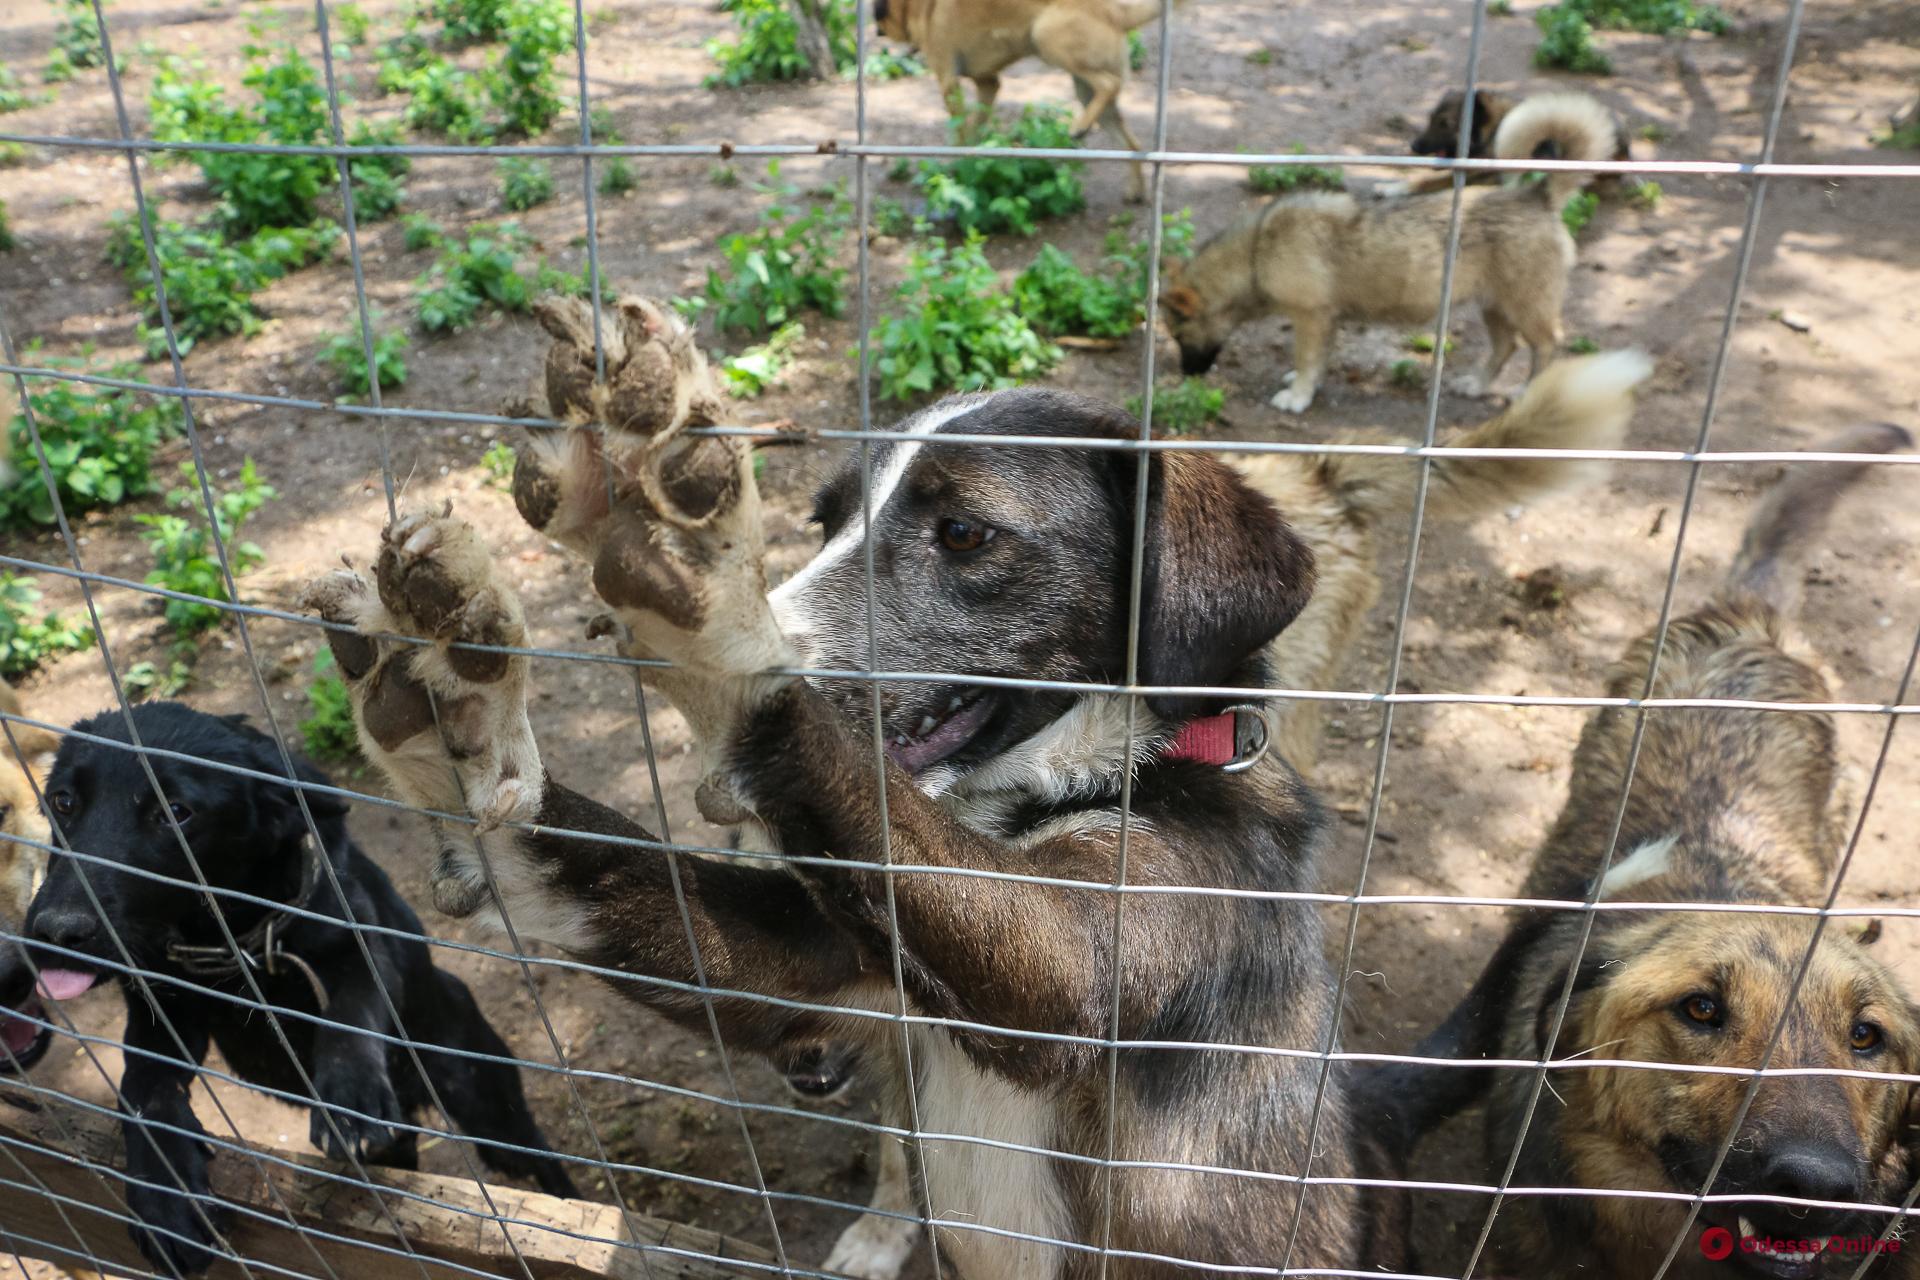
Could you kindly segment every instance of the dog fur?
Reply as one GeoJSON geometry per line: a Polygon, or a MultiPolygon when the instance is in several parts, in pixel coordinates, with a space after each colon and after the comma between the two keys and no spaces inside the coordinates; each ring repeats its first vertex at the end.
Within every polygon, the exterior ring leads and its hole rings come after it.
{"type": "MultiPolygon", "coordinates": [[[[14,1007],[27,1018],[13,1018],[4,1003],[0,1008],[0,1076],[25,1071],[43,1057],[51,1034],[41,1025],[45,1011],[22,978],[26,971],[25,959],[17,946],[32,899],[44,877],[49,827],[41,809],[39,787],[58,745],[57,737],[49,731],[11,719],[0,734],[0,995],[28,988],[14,1007]]],[[[17,690],[0,680],[0,711],[13,718],[25,714],[17,690]]]]}
{"type": "MultiPolygon", "coordinates": [[[[438,1097],[463,1132],[507,1146],[476,1144],[481,1161],[502,1172],[531,1179],[551,1195],[575,1195],[563,1162],[546,1152],[547,1143],[530,1115],[510,1053],[460,981],[433,966],[419,919],[347,834],[344,802],[313,790],[303,795],[340,889],[321,874],[304,908],[340,925],[297,916],[276,933],[281,949],[298,959],[254,970],[262,994],[273,1006],[307,1015],[276,1019],[300,1070],[240,976],[195,976],[172,951],[175,945],[226,947],[178,842],[185,839],[207,884],[275,902],[295,901],[304,881],[312,836],[291,788],[158,754],[146,757],[168,801],[164,809],[132,751],[78,735],[131,745],[126,716],[111,710],[80,723],[61,745],[45,784],[46,807],[66,847],[97,861],[56,856],[27,916],[28,945],[42,997],[70,998],[115,975],[129,1004],[121,1084],[134,1240],[158,1270],[187,1274],[209,1265],[220,1219],[179,1192],[206,1193],[208,1153],[190,1103],[190,1086],[211,1044],[240,1079],[296,1097],[315,1097],[309,1138],[329,1156],[411,1169],[416,1163],[416,1134],[399,1126],[438,1097]],[[431,1079],[431,1094],[407,1048],[375,1037],[394,1033],[389,998],[431,1079]],[[370,970],[344,920],[399,931],[361,934],[379,974],[370,970]],[[128,960],[151,974],[142,987],[125,974],[128,960]],[[160,880],[123,871],[123,865],[172,878],[160,880]],[[435,1044],[486,1057],[442,1055],[435,1044]]],[[[141,744],[264,774],[282,769],[272,741],[237,717],[216,718],[174,702],[138,704],[130,713],[141,744]]],[[[257,904],[226,897],[220,906],[234,937],[244,937],[268,912],[257,904]]],[[[298,762],[303,781],[326,781],[311,765],[298,762]]]]}
{"type": "MultiPolygon", "coordinates": [[[[1540,151],[1521,151],[1519,138],[1510,135],[1511,150],[1496,151],[1495,139],[1506,116],[1525,100],[1493,89],[1476,89],[1467,158],[1480,159],[1562,158],[1551,145],[1540,151]]],[[[1432,111],[1423,130],[1411,142],[1409,148],[1414,155],[1449,158],[1456,154],[1466,95],[1456,88],[1445,93],[1432,111]]],[[[1445,171],[1424,172],[1405,182],[1385,183],[1375,189],[1380,196],[1423,194],[1452,187],[1452,174],[1445,171]]],[[[1616,144],[1611,160],[1624,162],[1631,159],[1626,130],[1617,113],[1609,113],[1616,144]]],[[[1465,180],[1471,183],[1495,183],[1502,175],[1495,173],[1470,173],[1465,180]]],[[[1599,175],[1593,185],[1603,187],[1617,183],[1617,176],[1599,175]]]]}
{"type": "MultiPolygon", "coordinates": [[[[891,918],[896,914],[910,1008],[950,1022],[910,1029],[921,1123],[930,1138],[916,1196],[904,1189],[898,1150],[883,1158],[881,1208],[932,1211],[942,1251],[967,1279],[1092,1276],[1095,1255],[1049,1241],[1102,1241],[1108,1118],[1119,1159],[1283,1172],[1300,1168],[1315,1068],[1297,1059],[1190,1050],[1123,1050],[1110,1118],[1104,1051],[1084,1040],[1032,1039],[993,1027],[1103,1039],[1116,997],[1123,1039],[1317,1045],[1333,1009],[1315,912],[1283,901],[1154,894],[1128,899],[1113,946],[1121,777],[1133,773],[1128,882],[1274,889],[1309,885],[1325,822],[1284,752],[1307,722],[1283,719],[1274,752],[1237,777],[1161,754],[1173,730],[1215,703],[1176,695],[1144,700],[1129,756],[1125,703],[1113,697],[940,682],[881,684],[887,823],[879,824],[868,684],[771,675],[769,668],[858,666],[1107,682],[1122,675],[1136,455],[940,446],[941,432],[1130,437],[1138,425],[1106,404],[1047,390],[944,400],[901,425],[908,440],[877,445],[866,502],[854,460],[820,490],[824,547],[810,564],[769,596],[761,570],[758,501],[744,449],[681,436],[678,411],[643,432],[579,430],[523,450],[514,488],[525,517],[587,559],[623,654],[674,662],[648,674],[689,717],[708,773],[695,799],[710,819],[747,823],[750,847],[800,857],[779,870],[757,860],[672,859],[649,849],[551,834],[561,828],[647,842],[641,827],[559,783],[532,758],[525,695],[523,616],[471,531],[446,512],[409,515],[385,533],[373,578],[338,571],[309,588],[307,604],[327,620],[367,754],[409,802],[482,819],[441,825],[435,900],[628,972],[690,985],[697,972],[674,894],[676,872],[709,986],[781,996],[811,1010],[722,998],[713,1005],[729,1044],[789,1062],[831,1044],[857,1045],[905,1117],[899,1028],[832,1009],[893,1010],[891,918]],[[1085,889],[936,874],[891,878],[834,862],[879,862],[1044,875],[1085,889]],[[870,510],[876,559],[876,654],[867,653],[863,554],[870,510]],[[380,633],[429,636],[433,649],[388,645],[380,633]],[[424,713],[430,689],[445,734],[424,713]]],[[[1314,615],[1315,552],[1243,475],[1198,454],[1153,455],[1139,676],[1145,684],[1262,687],[1269,640],[1286,670],[1318,679],[1356,622],[1314,615]],[[1298,625],[1306,653],[1283,650],[1298,625]]],[[[1280,1181],[1122,1166],[1113,1175],[1117,1277],[1174,1275],[1178,1260],[1267,1265],[1286,1249],[1297,1191],[1280,1181]]],[[[1366,549],[1367,523],[1404,499],[1404,458],[1257,463],[1253,483],[1310,504],[1335,560],[1366,549]]],[[[1639,367],[1615,359],[1606,377],[1546,380],[1492,435],[1616,439],[1639,367]]],[[[1294,1264],[1345,1266],[1369,1256],[1359,1196],[1329,1184],[1307,1199],[1294,1264]]],[[[1467,505],[1566,482],[1576,471],[1461,460],[1439,463],[1436,489],[1467,505]]],[[[1357,1171],[1341,1082],[1328,1092],[1314,1171],[1339,1178],[1357,1171]]],[[[899,1267],[912,1234],[869,1217],[842,1244],[869,1276],[899,1267]]],[[[624,387],[648,329],[669,350],[686,336],[671,315],[635,299],[610,382],[624,387]]],[[[706,1007],[684,986],[617,982],[622,993],[698,1027],[706,1007]]],[[[1344,565],[1333,607],[1364,610],[1372,595],[1344,565]]],[[[564,354],[548,368],[575,366],[572,327],[551,321],[564,354]]],[[[702,388],[650,404],[703,404],[702,388]]]]}
{"type": "MultiPolygon", "coordinates": [[[[1206,373],[1235,328],[1271,313],[1283,313],[1293,324],[1295,370],[1271,402],[1282,411],[1300,413],[1310,406],[1326,369],[1335,328],[1343,320],[1401,324],[1432,323],[1439,307],[1452,205],[1451,193],[1367,203],[1340,193],[1312,193],[1279,197],[1207,241],[1187,264],[1172,267],[1161,303],[1187,375],[1206,373]]],[[[1521,339],[1531,350],[1531,375],[1539,374],[1559,341],[1562,304],[1576,249],[1558,211],[1588,175],[1557,170],[1533,186],[1463,191],[1459,245],[1451,287],[1455,306],[1478,302],[1489,330],[1490,354],[1483,375],[1460,385],[1470,395],[1490,389],[1521,339]]],[[[1548,95],[1509,114],[1502,128],[1529,153],[1548,142],[1569,159],[1607,159],[1616,143],[1606,111],[1586,95],[1548,95]]]]}
{"type": "MultiPolygon", "coordinates": [[[[1085,138],[1097,124],[1106,126],[1133,152],[1143,148],[1122,117],[1118,100],[1130,69],[1127,33],[1158,18],[1162,11],[1160,0],[875,0],[874,13],[879,33],[891,40],[906,43],[920,51],[939,85],[949,115],[960,122],[960,141],[971,143],[991,116],[1000,86],[1000,71],[1025,57],[1037,56],[1071,75],[1081,110],[1071,127],[1075,138],[1085,138]],[[978,101],[974,112],[967,112],[960,78],[972,79],[978,101]]],[[[1135,161],[1130,166],[1128,199],[1135,202],[1145,199],[1144,167],[1135,161]]]]}
{"type": "MultiPolygon", "coordinates": [[[[1815,927],[1805,916],[1613,911],[1596,915],[1553,1054],[1556,1061],[1596,1058],[1757,1068],[1777,1025],[1788,1021],[1768,1066],[1913,1073],[1920,1068],[1920,1017],[1897,980],[1836,922],[1825,931],[1794,1006],[1786,999],[1815,927]]],[[[1597,893],[1607,901],[1820,904],[1852,816],[1827,714],[1707,708],[1650,711],[1614,860],[1597,893]]],[[[1514,1184],[1698,1193],[1749,1085],[1747,1077],[1605,1067],[1553,1072],[1521,1151],[1514,1184]]],[[[1831,702],[1829,678],[1788,633],[1793,553],[1870,464],[1809,464],[1778,485],[1756,511],[1727,582],[1708,604],[1674,621],[1663,645],[1652,697],[1831,702]]],[[[1768,1077],[1757,1091],[1712,1193],[1889,1204],[1912,1184],[1905,1125],[1913,1087],[1858,1077],[1768,1077]]],[[[1415,1052],[1428,1058],[1540,1058],[1583,929],[1582,912],[1522,911],[1471,993],[1415,1052]]],[[[1523,1196],[1506,1202],[1492,1244],[1504,1273],[1636,1277],[1655,1270],[1686,1221],[1686,1204],[1640,1198],[1523,1196]]],[[[1634,712],[1608,707],[1591,717],[1575,754],[1569,799],[1526,878],[1525,898],[1583,900],[1610,844],[1634,733],[1634,712]]],[[[1381,1145],[1409,1153],[1421,1134],[1486,1093],[1490,1095],[1484,1131],[1489,1169],[1497,1173],[1513,1151],[1532,1078],[1528,1071],[1393,1066],[1366,1073],[1362,1096],[1383,1122],[1381,1145]]],[[[1707,1204],[1694,1226],[1790,1241],[1879,1233],[1888,1220],[1872,1213],[1756,1201],[1707,1204]]],[[[1863,1255],[1793,1258],[1735,1250],[1735,1263],[1709,1261],[1689,1242],[1668,1274],[1683,1280],[1714,1280],[1733,1266],[1781,1280],[1849,1274],[1863,1255]]],[[[1654,650],[1651,634],[1632,644],[1608,676],[1608,697],[1639,697],[1654,650]]],[[[1821,447],[1837,452],[1887,452],[1911,443],[1900,427],[1859,428],[1821,447]]]]}

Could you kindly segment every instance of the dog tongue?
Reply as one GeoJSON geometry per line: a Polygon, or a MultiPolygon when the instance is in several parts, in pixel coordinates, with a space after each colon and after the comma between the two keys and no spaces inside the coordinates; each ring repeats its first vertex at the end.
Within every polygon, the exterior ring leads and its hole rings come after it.
{"type": "Polygon", "coordinates": [[[982,698],[939,724],[923,739],[910,740],[904,745],[888,744],[885,751],[896,764],[911,775],[916,775],[958,751],[968,743],[991,712],[991,700],[982,698]]]}
{"type": "Polygon", "coordinates": [[[96,980],[93,974],[77,971],[52,968],[41,968],[37,991],[43,998],[62,1001],[76,998],[91,989],[96,980]]]}

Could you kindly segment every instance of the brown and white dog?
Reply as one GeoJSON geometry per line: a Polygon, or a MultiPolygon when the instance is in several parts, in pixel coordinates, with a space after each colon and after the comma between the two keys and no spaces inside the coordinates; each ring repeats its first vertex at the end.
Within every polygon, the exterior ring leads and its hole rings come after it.
{"type": "MultiPolygon", "coordinates": [[[[1321,1045],[1334,996],[1312,907],[1258,894],[1314,888],[1323,810],[1279,750],[1235,774],[1204,744],[1226,699],[1169,692],[1145,698],[1132,724],[1121,695],[999,686],[999,676],[1104,684],[1125,678],[1138,453],[942,443],[942,435],[1048,435],[1104,443],[1136,436],[1137,423],[1103,402],[1040,389],[948,398],[902,424],[903,440],[874,445],[869,489],[851,462],[819,492],[820,554],[769,595],[754,473],[738,443],[681,434],[719,412],[702,357],[682,325],[647,301],[625,300],[609,324],[608,384],[595,383],[590,335],[575,309],[547,308],[551,411],[581,428],[522,451],[514,492],[528,523],[584,557],[623,654],[672,662],[646,675],[686,714],[702,745],[701,811],[791,861],[672,859],[637,825],[547,774],[525,708],[525,623],[485,544],[449,513],[411,515],[385,531],[372,578],[338,571],[308,588],[349,686],[364,749],[408,802],[479,819],[441,825],[433,894],[443,911],[513,924],[595,963],[666,982],[617,982],[622,993],[695,1026],[706,1016],[673,882],[677,873],[708,986],[792,1003],[719,995],[713,1005],[729,1043],[789,1063],[835,1044],[857,1044],[905,1117],[901,1028],[847,1011],[895,1012],[893,919],[914,1026],[909,1031],[924,1150],[917,1197],[890,1208],[932,1218],[943,1253],[967,1280],[1093,1276],[1105,1243],[1117,1278],[1184,1274],[1181,1263],[1350,1267],[1373,1256],[1354,1188],[1317,1185],[1291,1238],[1317,1063],[1226,1047],[1321,1045]],[[925,673],[879,685],[885,768],[876,764],[870,683],[775,674],[796,667],[925,673]],[[1116,1009],[1121,1047],[1111,1091],[1106,1046],[1116,1009]],[[427,649],[379,640],[380,633],[430,637],[427,649]],[[1113,884],[1139,886],[1117,913],[1113,884]],[[864,565],[874,555],[871,627],[864,565]]],[[[1346,566],[1372,518],[1404,503],[1407,460],[1359,456],[1272,465],[1268,488],[1301,498],[1339,571],[1328,617],[1314,614],[1315,549],[1242,474],[1196,453],[1150,455],[1138,677],[1146,685],[1263,688],[1269,665],[1318,681],[1371,599],[1369,571],[1346,566]]],[[[1489,440],[1618,441],[1645,361],[1616,355],[1577,363],[1485,429],[1489,440]]],[[[1454,460],[1436,465],[1438,505],[1530,496],[1577,478],[1566,465],[1454,460]]],[[[1327,1094],[1312,1171],[1337,1180],[1358,1172],[1341,1080],[1327,1094]]],[[[861,1235],[832,1265],[874,1276],[899,1266],[897,1226],[861,1235]]],[[[1307,722],[1281,719],[1273,740],[1285,749],[1307,722]]]]}
{"type": "MultiPolygon", "coordinates": [[[[1518,153],[1518,147],[1529,142],[1509,133],[1510,152],[1496,150],[1496,139],[1508,115],[1524,102],[1533,102],[1494,89],[1475,90],[1467,157],[1475,159],[1571,159],[1558,153],[1550,140],[1543,146],[1531,143],[1532,149],[1518,153]]],[[[1424,128],[1408,145],[1414,155],[1447,158],[1455,156],[1466,102],[1465,92],[1457,89],[1446,92],[1433,109],[1424,128]]],[[[1404,182],[1382,184],[1374,189],[1379,196],[1422,194],[1452,187],[1452,175],[1445,171],[1429,171],[1404,182]]],[[[1609,112],[1615,139],[1615,151],[1608,159],[1622,162],[1632,159],[1626,130],[1618,114],[1609,112]]],[[[1490,183],[1499,181],[1502,174],[1480,173],[1467,175],[1467,182],[1490,183]]],[[[1614,174],[1595,178],[1596,188],[1615,180],[1614,174]]]]}
{"type": "MultiPolygon", "coordinates": [[[[1170,269],[1162,304],[1186,374],[1210,370],[1230,335],[1242,325],[1277,312],[1293,324],[1294,368],[1272,400],[1273,407],[1296,414],[1310,407],[1324,374],[1336,325],[1345,320],[1401,324],[1431,323],[1439,309],[1452,211],[1450,192],[1365,203],[1343,193],[1313,193],[1278,197],[1209,239],[1187,264],[1170,269]]],[[[1467,395],[1489,390],[1521,340],[1529,346],[1533,374],[1538,374],[1559,342],[1561,309],[1576,249],[1559,211],[1589,175],[1554,170],[1535,186],[1507,188],[1472,187],[1465,191],[1451,293],[1455,306],[1479,302],[1491,344],[1485,372],[1460,386],[1467,395]]],[[[1615,147],[1613,126],[1605,108],[1584,94],[1538,96],[1506,116],[1497,148],[1502,154],[1531,155],[1548,144],[1568,160],[1608,159],[1615,147]]]]}
{"type": "MultiPolygon", "coordinates": [[[[1631,1193],[1699,1194],[1722,1143],[1732,1143],[1693,1229],[1743,1238],[1729,1261],[1689,1240],[1666,1273],[1678,1280],[1717,1280],[1734,1272],[1783,1280],[1850,1275],[1870,1256],[1856,1245],[1887,1227],[1887,1216],[1834,1205],[1897,1203],[1914,1177],[1906,1131],[1914,1087],[1874,1075],[1920,1072],[1920,1016],[1897,979],[1835,922],[1825,932],[1795,993],[1796,976],[1815,934],[1806,916],[1674,910],[1600,912],[1582,952],[1583,912],[1522,911],[1467,999],[1415,1050],[1422,1057],[1540,1059],[1571,973],[1571,1001],[1552,1051],[1556,1062],[1591,1058],[1808,1073],[1765,1078],[1731,1136],[1750,1083],[1748,1076],[1611,1066],[1554,1071],[1520,1150],[1514,1185],[1630,1193],[1517,1197],[1503,1206],[1492,1241],[1503,1275],[1579,1275],[1618,1280],[1654,1274],[1688,1220],[1689,1204],[1631,1193]]],[[[1824,898],[1852,817],[1829,715],[1757,709],[1666,708],[1649,711],[1624,819],[1616,819],[1635,736],[1633,711],[1608,707],[1590,719],[1575,752],[1569,798],[1520,891],[1528,899],[1585,900],[1608,848],[1620,850],[1597,889],[1600,900],[1624,903],[1818,905],[1824,898]]],[[[1825,671],[1788,633],[1793,554],[1870,464],[1810,464],[1777,486],[1754,515],[1727,582],[1707,605],[1672,622],[1661,651],[1653,698],[1832,702],[1825,671]]],[[[1484,1133],[1489,1176],[1496,1176],[1514,1150],[1532,1086],[1531,1070],[1391,1066],[1362,1074],[1365,1113],[1382,1121],[1381,1146],[1410,1154],[1421,1134],[1488,1094],[1484,1133]]],[[[1655,645],[1650,634],[1635,641],[1609,674],[1607,697],[1640,697],[1655,645]]],[[[1910,444],[1904,429],[1873,425],[1822,445],[1835,452],[1887,452],[1910,444]]]]}
{"type": "MultiPolygon", "coordinates": [[[[960,141],[971,142],[991,116],[1000,87],[1000,71],[1026,57],[1037,56],[1071,75],[1082,109],[1071,129],[1081,139],[1102,123],[1134,150],[1142,146],[1125,122],[1117,104],[1130,67],[1127,33],[1162,16],[1162,0],[874,0],[874,19],[882,36],[918,48],[938,83],[949,115],[960,122],[960,141]],[[968,114],[960,78],[973,80],[979,102],[968,114]]],[[[1141,201],[1146,193],[1142,164],[1130,165],[1128,200],[1141,201]]]]}

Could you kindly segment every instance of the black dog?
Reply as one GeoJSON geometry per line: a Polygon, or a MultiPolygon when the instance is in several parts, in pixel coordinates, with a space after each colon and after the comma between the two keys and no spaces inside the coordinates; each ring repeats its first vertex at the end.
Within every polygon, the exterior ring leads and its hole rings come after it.
{"type": "MultiPolygon", "coordinates": [[[[346,805],[330,794],[305,793],[339,889],[325,871],[293,788],[157,755],[150,757],[167,809],[132,751],[67,736],[45,786],[46,804],[67,848],[98,861],[57,854],[29,913],[26,930],[44,998],[70,999],[118,972],[129,1003],[123,1095],[131,1209],[145,1227],[133,1230],[142,1252],[159,1268],[195,1272],[211,1262],[210,1201],[197,1205],[178,1191],[205,1196],[207,1156],[188,1090],[211,1040],[244,1081],[322,1103],[311,1110],[310,1140],[333,1158],[346,1158],[343,1142],[368,1162],[411,1169],[416,1163],[416,1134],[397,1126],[438,1098],[463,1132],[510,1146],[479,1145],[479,1156],[494,1169],[531,1179],[550,1194],[575,1196],[573,1182],[533,1121],[513,1064],[433,1051],[431,1044],[505,1060],[509,1052],[461,982],[433,966],[418,917],[346,833],[346,805]],[[218,904],[268,1003],[287,1012],[268,1019],[255,1002],[181,849],[181,835],[210,886],[417,936],[365,933],[376,976],[348,928],[221,895],[218,904]],[[396,1034],[382,986],[418,1050],[432,1093],[405,1046],[378,1037],[396,1034]],[[125,973],[121,946],[148,978],[151,1001],[125,973]],[[276,1021],[313,1088],[309,1093],[273,1026],[276,1021]]],[[[132,717],[143,745],[273,775],[283,770],[273,742],[239,717],[217,718],[171,702],[135,707],[132,717]]],[[[111,711],[76,725],[78,732],[127,743],[126,718],[111,711]]],[[[317,770],[301,761],[302,779],[325,782],[317,770]]]]}

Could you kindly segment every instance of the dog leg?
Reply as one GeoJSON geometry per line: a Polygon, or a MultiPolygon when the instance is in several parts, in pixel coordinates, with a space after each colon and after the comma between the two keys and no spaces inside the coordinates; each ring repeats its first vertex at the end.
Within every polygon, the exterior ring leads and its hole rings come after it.
{"type": "MultiPolygon", "coordinates": [[[[1103,95],[1094,82],[1077,73],[1073,77],[1075,92],[1083,110],[1075,125],[1075,137],[1081,137],[1092,128],[1094,122],[1104,125],[1117,135],[1129,150],[1140,151],[1140,143],[1125,122],[1118,108],[1118,92],[1123,80],[1115,82],[1113,92],[1103,95]],[[1089,121],[1084,131],[1080,127],[1080,121],[1089,121]],[[1099,103],[1103,97],[1105,105],[1100,108],[1099,103]]],[[[1126,199],[1132,203],[1139,203],[1146,198],[1144,167],[1138,160],[1129,163],[1129,183],[1126,199]]]]}
{"type": "Polygon", "coordinates": [[[1274,395],[1270,402],[1274,408],[1291,413],[1304,412],[1312,403],[1328,359],[1328,348],[1333,328],[1331,317],[1319,312],[1303,312],[1292,316],[1294,339],[1294,376],[1290,384],[1274,395]]]}
{"type": "Polygon", "coordinates": [[[903,1142],[889,1135],[880,1138],[880,1165],[870,1211],[850,1225],[838,1238],[822,1269],[863,1280],[893,1280],[902,1270],[920,1236],[920,1224],[912,1219],[919,1211],[913,1196],[903,1142]]]}
{"type": "Polygon", "coordinates": [[[998,95],[1001,88],[1001,81],[998,75],[973,76],[977,101],[969,123],[968,133],[976,141],[991,124],[998,95]]]}
{"type": "MultiPolygon", "coordinates": [[[[331,1160],[387,1165],[410,1165],[415,1136],[394,1126],[406,1118],[389,1075],[386,1043],[374,1037],[391,1029],[374,974],[355,963],[349,963],[347,981],[332,984],[327,1022],[315,1027],[311,1063],[317,1103],[310,1109],[310,1142],[331,1160]],[[368,1035],[348,1028],[364,1028],[368,1035]]],[[[390,989],[399,990],[399,974],[383,974],[390,989]]]]}
{"type": "MultiPolygon", "coordinates": [[[[482,788],[489,778],[521,783],[536,831],[507,827],[478,836],[475,824],[439,819],[440,853],[431,881],[437,907],[503,929],[502,911],[522,938],[541,938],[602,966],[665,979],[672,985],[612,980],[622,994],[702,1028],[706,1012],[670,865],[644,827],[554,781],[545,771],[525,712],[524,656],[448,648],[480,616],[520,618],[519,605],[473,533],[441,514],[437,536],[414,546],[419,558],[383,554],[378,585],[350,571],[331,574],[308,587],[304,605],[350,630],[330,630],[329,639],[348,689],[363,750],[402,798],[414,805],[459,814],[463,790],[476,818],[493,809],[482,788]],[[372,632],[427,635],[429,648],[378,639],[372,632]],[[432,680],[447,732],[441,733],[426,695],[432,680]],[[500,898],[488,894],[488,870],[500,898]]],[[[869,984],[884,996],[886,980],[819,912],[804,887],[784,872],[710,859],[685,859],[678,863],[685,908],[703,945],[704,977],[716,987],[764,992],[811,1003],[855,1001],[869,984]]],[[[864,1025],[750,1002],[726,1001],[714,1005],[729,1043],[758,1053],[782,1049],[793,1036],[860,1039],[864,1025]]],[[[424,525],[412,517],[396,526],[417,534],[424,525]]],[[[486,1105],[499,1101],[490,1085],[486,1105]]]]}
{"type": "Polygon", "coordinates": [[[193,1112],[189,1095],[196,1069],[208,1049],[208,1034],[201,1019],[179,1016],[177,1007],[156,1018],[143,1003],[130,1010],[123,1038],[129,1051],[120,1087],[128,1179],[125,1202],[137,1222],[129,1228],[142,1255],[162,1274],[187,1275],[204,1270],[216,1259],[217,1231],[225,1217],[212,1198],[207,1173],[209,1155],[203,1128],[193,1112]],[[177,1031],[191,1061],[180,1060],[181,1047],[162,1029],[170,1023],[177,1031]]]}

